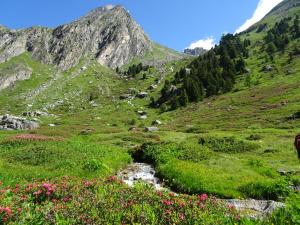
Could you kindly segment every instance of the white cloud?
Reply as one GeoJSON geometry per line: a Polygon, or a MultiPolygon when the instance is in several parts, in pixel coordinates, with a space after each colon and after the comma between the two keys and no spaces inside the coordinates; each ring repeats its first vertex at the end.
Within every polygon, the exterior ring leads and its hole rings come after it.
{"type": "Polygon", "coordinates": [[[215,39],[212,37],[207,37],[209,38],[202,39],[198,41],[191,43],[189,47],[187,48],[192,49],[199,47],[205,49],[205,50],[209,50],[214,47],[216,43],[215,44],[215,39]]]}
{"type": "Polygon", "coordinates": [[[260,0],[256,9],[252,17],[246,21],[246,22],[235,31],[235,33],[239,33],[246,30],[254,24],[258,22],[278,4],[284,0],[260,0]]]}

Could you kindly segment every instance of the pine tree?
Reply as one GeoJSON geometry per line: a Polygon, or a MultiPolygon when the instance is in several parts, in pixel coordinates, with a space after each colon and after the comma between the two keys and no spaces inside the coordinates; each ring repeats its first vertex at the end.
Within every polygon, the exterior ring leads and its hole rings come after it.
{"type": "Polygon", "coordinates": [[[300,29],[299,25],[300,27],[299,22],[299,15],[297,15],[294,20],[293,24],[294,38],[300,38],[300,29]]]}
{"type": "Polygon", "coordinates": [[[185,89],[183,89],[182,93],[179,100],[180,105],[184,107],[187,106],[188,102],[188,97],[187,93],[185,89]]]}
{"type": "Polygon", "coordinates": [[[245,71],[245,66],[246,68],[245,61],[241,58],[239,58],[236,63],[235,66],[236,71],[240,73],[244,73],[245,71]]]}
{"type": "Polygon", "coordinates": [[[274,57],[274,53],[276,52],[276,47],[272,41],[271,43],[269,43],[266,50],[271,60],[273,61],[274,57]]]}

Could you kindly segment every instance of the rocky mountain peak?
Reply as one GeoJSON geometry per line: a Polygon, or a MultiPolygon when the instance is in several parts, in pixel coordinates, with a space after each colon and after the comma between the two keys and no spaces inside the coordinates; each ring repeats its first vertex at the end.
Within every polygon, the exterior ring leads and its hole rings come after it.
{"type": "Polygon", "coordinates": [[[0,45],[3,49],[0,59],[0,63],[27,51],[31,53],[34,58],[48,64],[52,64],[64,70],[68,69],[77,64],[82,58],[89,59],[95,59],[101,64],[114,68],[126,64],[134,57],[143,55],[152,49],[152,43],[139,25],[135,22],[127,11],[120,5],[115,6],[110,5],[97,8],[92,11],[78,20],[68,24],[59,26],[53,29],[37,27],[16,31],[0,32],[0,45]]]}
{"type": "Polygon", "coordinates": [[[184,49],[184,53],[190,55],[194,56],[198,56],[202,55],[208,51],[200,47],[197,47],[192,49],[188,48],[184,49]]]}

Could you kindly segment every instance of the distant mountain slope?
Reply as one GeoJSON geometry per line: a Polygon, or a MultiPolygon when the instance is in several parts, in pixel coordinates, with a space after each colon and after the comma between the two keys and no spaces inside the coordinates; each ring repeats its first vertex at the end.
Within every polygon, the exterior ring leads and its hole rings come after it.
{"type": "Polygon", "coordinates": [[[267,16],[275,14],[279,14],[285,12],[287,12],[289,9],[294,8],[298,6],[300,6],[300,0],[285,0],[279,4],[271,10],[271,12],[267,14],[267,16]]]}
{"type": "Polygon", "coordinates": [[[157,108],[159,105],[162,111],[173,110],[183,106],[186,106],[188,102],[194,102],[201,101],[205,98],[220,95],[233,90],[238,86],[240,81],[251,86],[251,80],[258,80],[263,76],[268,76],[263,71],[275,71],[274,68],[280,70],[286,67],[285,70],[294,71],[292,63],[299,61],[299,19],[300,9],[299,0],[286,0],[274,8],[272,12],[256,24],[244,32],[234,35],[229,34],[222,36],[220,44],[200,57],[196,58],[190,63],[186,65],[179,71],[174,74],[161,91],[160,96],[152,105],[157,108]]]}
{"type": "Polygon", "coordinates": [[[132,58],[137,57],[141,57],[148,52],[153,50],[153,43],[146,35],[140,26],[136,23],[125,9],[120,6],[108,6],[98,8],[92,11],[87,15],[72,23],[60,26],[54,29],[39,27],[34,27],[27,29],[14,31],[4,28],[0,28],[0,63],[6,61],[27,51],[31,53],[33,58],[47,64],[52,64],[64,70],[68,69],[79,63],[80,59],[84,58],[89,59],[94,59],[102,65],[114,68],[129,63],[132,58]]]}
{"type": "Polygon", "coordinates": [[[208,51],[202,48],[198,47],[197,48],[191,49],[188,48],[184,49],[184,53],[189,55],[196,56],[202,55],[206,52],[208,51]]]}

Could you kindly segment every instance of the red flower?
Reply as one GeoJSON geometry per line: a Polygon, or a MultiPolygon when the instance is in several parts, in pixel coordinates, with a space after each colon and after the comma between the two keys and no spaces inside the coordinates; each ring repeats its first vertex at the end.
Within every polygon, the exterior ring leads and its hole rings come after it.
{"type": "Polygon", "coordinates": [[[85,181],[84,184],[85,187],[88,187],[92,186],[92,182],[88,181],[85,181]]]}
{"type": "Polygon", "coordinates": [[[169,206],[173,204],[173,202],[168,200],[164,200],[161,202],[165,205],[169,206]]]}
{"type": "Polygon", "coordinates": [[[39,190],[33,193],[35,195],[40,195],[42,192],[42,190],[39,190]]]}
{"type": "Polygon", "coordinates": [[[203,201],[207,200],[208,196],[207,194],[203,194],[199,196],[199,200],[202,201],[203,201]]]}
{"type": "Polygon", "coordinates": [[[11,217],[12,215],[12,210],[8,207],[0,207],[0,213],[3,213],[3,211],[6,215],[6,217],[11,217]]]}

